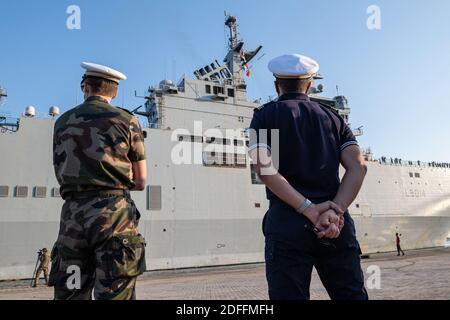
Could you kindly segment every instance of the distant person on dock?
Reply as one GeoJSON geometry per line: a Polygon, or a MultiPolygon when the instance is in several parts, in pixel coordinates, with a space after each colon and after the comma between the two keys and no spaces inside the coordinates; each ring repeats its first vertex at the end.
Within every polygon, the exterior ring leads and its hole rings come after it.
{"type": "Polygon", "coordinates": [[[401,247],[401,238],[400,240],[401,234],[399,236],[399,233],[396,233],[396,243],[398,255],[396,256],[400,256],[401,253],[403,257],[405,254],[401,247]]]}
{"type": "Polygon", "coordinates": [[[35,274],[34,281],[32,287],[36,287],[38,284],[40,277],[43,272],[44,275],[45,282],[46,286],[48,283],[49,265],[51,260],[50,259],[50,255],[47,248],[43,248],[39,253],[38,257],[39,265],[35,274]]]}
{"type": "Polygon", "coordinates": [[[361,266],[361,251],[356,236],[354,222],[347,210],[359,192],[367,171],[364,158],[352,131],[341,116],[330,107],[314,101],[308,95],[319,68],[318,63],[305,56],[295,54],[278,57],[270,62],[269,68],[276,78],[275,85],[279,98],[256,109],[249,130],[250,136],[249,153],[259,175],[266,186],[270,207],[264,219],[266,274],[271,300],[308,300],[312,271],[314,266],[332,300],[367,300],[368,296],[364,284],[364,277],[361,266]],[[342,183],[339,178],[339,167],[341,163],[346,170],[342,183]]]}

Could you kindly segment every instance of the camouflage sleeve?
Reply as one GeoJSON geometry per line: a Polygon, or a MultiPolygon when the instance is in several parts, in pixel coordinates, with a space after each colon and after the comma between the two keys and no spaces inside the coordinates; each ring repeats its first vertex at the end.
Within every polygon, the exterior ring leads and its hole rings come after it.
{"type": "Polygon", "coordinates": [[[57,152],[57,145],[59,144],[58,137],[58,122],[56,122],[54,127],[53,138],[53,166],[56,178],[60,184],[62,182],[59,180],[58,169],[59,166],[57,152]]]}
{"type": "Polygon", "coordinates": [[[55,167],[55,163],[56,155],[55,157],[56,147],[56,126],[54,127],[53,136],[53,142],[52,146],[53,146],[52,150],[53,158],[53,164],[55,167]]]}
{"type": "Polygon", "coordinates": [[[142,129],[139,122],[137,118],[133,116],[130,123],[130,149],[128,155],[129,159],[133,162],[137,162],[139,161],[146,160],[146,155],[144,143],[144,137],[142,129]]]}

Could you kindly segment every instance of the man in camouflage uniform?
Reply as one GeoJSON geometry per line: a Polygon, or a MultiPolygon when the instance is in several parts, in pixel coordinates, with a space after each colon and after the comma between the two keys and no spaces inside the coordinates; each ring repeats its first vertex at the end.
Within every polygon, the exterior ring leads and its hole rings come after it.
{"type": "Polygon", "coordinates": [[[44,273],[45,284],[48,284],[48,275],[50,260],[50,255],[47,248],[43,248],[39,253],[39,258],[38,256],[39,264],[39,265],[35,275],[34,282],[32,286],[35,287],[37,286],[41,273],[44,273]]]}
{"type": "Polygon", "coordinates": [[[82,80],[81,87],[85,95],[85,102],[62,115],[55,123],[54,134],[54,167],[57,179],[61,187],[61,194],[65,202],[62,209],[59,235],[52,252],[52,267],[49,286],[54,286],[54,297],[58,300],[62,299],[91,300],[93,291],[95,299],[107,299],[128,300],[135,299],[135,286],[137,277],[145,271],[145,241],[138,231],[139,213],[130,196],[130,190],[145,190],[147,172],[143,133],[138,121],[129,111],[110,105],[111,100],[117,96],[119,80],[126,80],[125,76],[119,72],[99,65],[85,63],[81,64],[87,71],[82,80]]]}

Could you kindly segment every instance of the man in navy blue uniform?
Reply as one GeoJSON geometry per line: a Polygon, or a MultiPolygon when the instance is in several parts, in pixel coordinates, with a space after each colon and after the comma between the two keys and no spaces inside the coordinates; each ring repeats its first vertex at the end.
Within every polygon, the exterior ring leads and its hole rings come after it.
{"type": "Polygon", "coordinates": [[[269,295],[272,300],[308,300],[312,269],[315,267],[331,299],[336,300],[367,300],[368,296],[364,286],[364,277],[360,262],[361,251],[356,236],[354,223],[347,209],[355,199],[363,183],[367,168],[355,137],[345,121],[334,111],[310,100],[307,94],[319,69],[318,63],[305,56],[295,54],[282,56],[270,61],[269,68],[276,78],[275,85],[280,98],[255,110],[250,130],[250,154],[260,178],[266,185],[270,207],[264,219],[263,229],[266,240],[265,257],[269,295]],[[339,178],[340,163],[346,169],[342,182],[339,178]]]}

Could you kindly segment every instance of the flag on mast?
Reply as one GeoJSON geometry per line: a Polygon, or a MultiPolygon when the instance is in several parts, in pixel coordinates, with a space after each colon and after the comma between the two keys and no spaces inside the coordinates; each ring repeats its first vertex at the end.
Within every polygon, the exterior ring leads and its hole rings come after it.
{"type": "Polygon", "coordinates": [[[251,71],[245,58],[244,52],[242,50],[240,54],[242,60],[243,70],[244,68],[247,77],[251,77],[251,71]]]}

